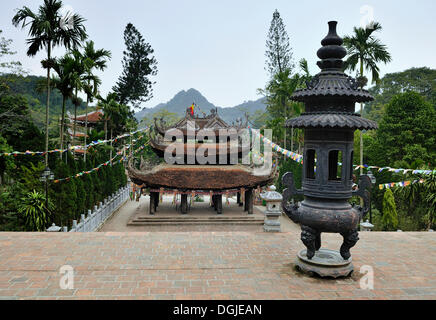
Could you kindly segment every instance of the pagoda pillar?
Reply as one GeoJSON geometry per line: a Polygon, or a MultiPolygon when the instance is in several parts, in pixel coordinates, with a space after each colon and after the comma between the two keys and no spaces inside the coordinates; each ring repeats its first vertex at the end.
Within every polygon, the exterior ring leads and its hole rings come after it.
{"type": "Polygon", "coordinates": [[[187,200],[188,196],[187,194],[181,194],[181,213],[183,214],[187,214],[188,208],[188,204],[187,200]]]}
{"type": "Polygon", "coordinates": [[[150,215],[154,215],[155,211],[156,211],[155,208],[155,194],[154,192],[150,192],[149,198],[150,196],[149,207],[149,213],[150,215]]]}
{"type": "Polygon", "coordinates": [[[248,212],[248,214],[253,214],[253,189],[250,188],[245,191],[245,196],[244,211],[248,212]]]}
{"type": "Polygon", "coordinates": [[[155,194],[154,199],[154,212],[157,212],[157,210],[159,203],[159,193],[153,193],[155,194]]]}
{"type": "Polygon", "coordinates": [[[222,195],[216,195],[215,202],[215,206],[217,213],[218,214],[222,214],[222,195]]]}
{"type": "Polygon", "coordinates": [[[243,202],[241,200],[241,194],[239,191],[237,194],[237,203],[240,207],[243,206],[243,202]]]}

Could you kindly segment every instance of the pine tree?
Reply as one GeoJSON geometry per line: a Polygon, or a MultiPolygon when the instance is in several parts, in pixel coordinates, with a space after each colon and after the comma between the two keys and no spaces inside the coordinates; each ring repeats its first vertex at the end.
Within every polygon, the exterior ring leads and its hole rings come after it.
{"type": "Polygon", "coordinates": [[[124,33],[124,38],[126,49],[123,53],[124,55],[122,63],[123,67],[123,72],[115,86],[113,87],[113,91],[117,94],[119,104],[130,104],[134,107],[138,107],[141,102],[145,102],[149,100],[153,97],[152,90],[153,83],[148,77],[157,75],[157,61],[153,55],[154,51],[148,42],[147,44],[140,32],[130,22],[126,27],[124,33]]]}
{"type": "Polygon", "coordinates": [[[398,218],[394,196],[391,190],[392,189],[387,189],[384,194],[383,201],[382,219],[383,229],[386,231],[390,230],[394,230],[397,227],[398,223],[398,218]]]}
{"type": "Polygon", "coordinates": [[[285,29],[285,26],[279,12],[275,10],[269,31],[268,36],[266,43],[266,70],[270,73],[271,79],[275,75],[283,72],[288,69],[292,72],[294,65],[292,57],[292,51],[290,46],[289,39],[288,35],[285,29]]]}

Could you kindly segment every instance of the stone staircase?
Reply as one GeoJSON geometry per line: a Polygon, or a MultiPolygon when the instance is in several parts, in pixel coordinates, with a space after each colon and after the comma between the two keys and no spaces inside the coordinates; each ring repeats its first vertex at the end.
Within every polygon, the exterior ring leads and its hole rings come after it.
{"type": "Polygon", "coordinates": [[[136,216],[128,222],[128,226],[150,226],[187,225],[263,225],[264,221],[264,217],[261,215],[224,215],[226,214],[218,215],[212,215],[208,216],[204,215],[178,215],[164,216],[166,215],[159,216],[159,213],[152,215],[142,215],[136,216]]]}

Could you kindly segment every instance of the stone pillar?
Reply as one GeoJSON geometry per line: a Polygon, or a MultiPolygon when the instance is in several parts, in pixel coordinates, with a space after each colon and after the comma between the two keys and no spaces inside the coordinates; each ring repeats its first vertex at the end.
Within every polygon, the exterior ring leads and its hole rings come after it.
{"type": "Polygon", "coordinates": [[[264,223],[264,232],[281,232],[280,220],[279,219],[282,213],[281,210],[282,195],[274,190],[276,190],[275,186],[271,186],[268,191],[261,194],[261,198],[266,202],[265,218],[264,223]]]}

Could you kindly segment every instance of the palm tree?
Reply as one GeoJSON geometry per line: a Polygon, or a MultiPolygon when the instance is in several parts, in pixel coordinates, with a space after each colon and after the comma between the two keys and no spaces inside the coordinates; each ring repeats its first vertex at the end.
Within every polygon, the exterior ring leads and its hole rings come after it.
{"type": "MultiPolygon", "coordinates": [[[[62,104],[62,110],[60,130],[60,147],[63,151],[64,132],[65,114],[65,108],[67,99],[72,98],[74,86],[73,88],[74,71],[74,58],[69,54],[67,54],[61,58],[56,60],[53,68],[58,75],[59,76],[53,79],[55,87],[59,90],[63,97],[62,104]]],[[[62,160],[62,151],[60,154],[62,160]]]]}
{"type": "MultiPolygon", "coordinates": [[[[98,92],[98,88],[101,83],[100,79],[95,75],[93,74],[94,68],[102,71],[108,66],[106,65],[107,59],[111,59],[111,55],[110,51],[102,49],[95,50],[93,40],[86,43],[82,57],[85,68],[85,73],[83,86],[87,97],[85,116],[85,140],[84,144],[86,149],[86,143],[88,131],[88,110],[89,102],[92,102],[92,97],[96,96],[98,92]]],[[[85,149],[84,158],[85,163],[86,161],[86,151],[85,149]]]]}
{"type": "MultiPolygon", "coordinates": [[[[127,129],[129,115],[130,113],[129,107],[123,104],[119,104],[117,101],[117,93],[108,93],[106,100],[99,95],[99,99],[103,109],[106,121],[107,121],[110,128],[110,132],[111,148],[112,146],[112,142],[114,129],[125,130],[127,129]]],[[[112,147],[110,153],[110,159],[112,159],[112,147]]]]}
{"type": "Polygon", "coordinates": [[[28,228],[33,231],[44,231],[47,226],[49,219],[48,215],[52,211],[54,206],[50,200],[46,201],[45,197],[43,194],[33,190],[33,192],[30,192],[21,199],[22,201],[17,211],[24,216],[28,228]]]}
{"type": "MultiPolygon", "coordinates": [[[[344,70],[349,70],[354,71],[359,66],[358,75],[359,73],[358,82],[362,90],[368,81],[364,76],[365,69],[372,73],[372,82],[375,83],[379,81],[379,68],[377,64],[381,62],[386,64],[391,61],[391,56],[387,49],[386,45],[382,44],[379,39],[375,38],[373,33],[382,30],[381,24],[377,22],[372,22],[364,28],[360,27],[354,27],[354,34],[351,36],[344,36],[344,44],[348,52],[348,57],[344,64],[344,70]]],[[[361,131],[360,134],[360,164],[363,165],[363,136],[361,131]]],[[[361,103],[360,113],[363,114],[363,104],[361,103]]],[[[361,166],[360,174],[363,174],[363,169],[361,166]]]]}
{"type": "MultiPolygon", "coordinates": [[[[74,114],[73,133],[73,137],[72,142],[75,146],[76,130],[77,108],[81,105],[81,100],[78,96],[78,94],[82,89],[82,82],[85,71],[85,68],[83,64],[82,54],[77,50],[71,50],[71,54],[73,61],[73,71],[71,75],[71,79],[72,85],[74,91],[74,95],[72,99],[74,106],[74,114]]],[[[74,152],[75,154],[75,149],[74,152]]]]}
{"type": "MultiPolygon", "coordinates": [[[[46,113],[46,128],[45,151],[48,152],[48,124],[50,96],[50,71],[54,64],[51,54],[54,47],[59,46],[63,46],[69,49],[78,47],[87,38],[86,30],[83,23],[86,20],[79,15],[69,13],[65,16],[61,16],[62,1],[58,0],[44,0],[44,4],[40,6],[36,14],[29,8],[25,6],[16,13],[12,20],[13,25],[17,27],[21,24],[22,29],[29,26],[29,39],[26,40],[29,45],[27,56],[34,56],[45,47],[47,54],[47,59],[43,61],[43,65],[47,70],[47,90],[46,113]]],[[[45,164],[48,165],[48,153],[45,154],[45,164]]]]}

